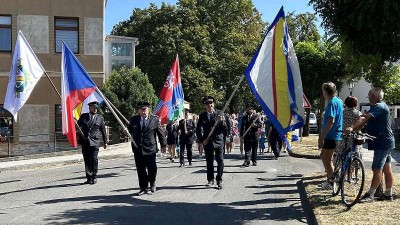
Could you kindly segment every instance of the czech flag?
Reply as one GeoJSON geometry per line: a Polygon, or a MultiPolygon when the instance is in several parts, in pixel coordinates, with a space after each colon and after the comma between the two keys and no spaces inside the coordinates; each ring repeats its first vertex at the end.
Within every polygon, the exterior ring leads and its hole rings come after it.
{"type": "Polygon", "coordinates": [[[62,60],[61,65],[62,77],[61,82],[62,96],[61,100],[62,110],[62,131],[64,135],[66,135],[69,142],[73,147],[77,147],[76,131],[75,124],[75,120],[73,116],[73,110],[82,102],[95,91],[96,87],[95,83],[93,81],[75,56],[65,43],[63,41],[62,46],[62,60]]]}
{"type": "Polygon", "coordinates": [[[267,116],[279,133],[283,140],[287,141],[285,137],[287,132],[303,127],[304,123],[303,91],[299,66],[294,47],[289,35],[288,27],[285,20],[285,14],[282,7],[273,22],[270,26],[260,46],[251,60],[244,73],[248,81],[249,85],[257,100],[263,109],[267,116]]]}
{"type": "Polygon", "coordinates": [[[156,106],[154,111],[154,115],[160,116],[162,126],[168,122],[173,121],[179,118],[183,114],[184,102],[184,95],[182,87],[181,82],[178,54],[168,74],[167,78],[165,82],[159,98],[159,101],[156,106]]]}

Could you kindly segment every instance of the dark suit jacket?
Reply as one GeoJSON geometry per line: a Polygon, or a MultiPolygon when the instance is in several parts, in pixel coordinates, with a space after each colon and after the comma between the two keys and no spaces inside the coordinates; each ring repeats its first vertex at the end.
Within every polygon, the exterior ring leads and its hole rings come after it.
{"type": "Polygon", "coordinates": [[[178,128],[180,132],[180,142],[187,144],[193,144],[195,139],[195,134],[196,126],[193,120],[191,119],[186,119],[188,120],[183,119],[179,121],[179,125],[178,128]],[[186,120],[186,127],[187,133],[185,133],[184,124],[186,120]]]}
{"type": "MultiPolygon", "coordinates": [[[[222,112],[218,110],[217,110],[212,114],[211,118],[212,117],[210,121],[209,122],[207,114],[208,115],[207,111],[204,112],[199,115],[199,119],[197,123],[196,134],[201,143],[202,142],[208,137],[208,136],[212,128],[216,121],[216,116],[220,114],[222,112]]],[[[226,134],[227,125],[225,120],[222,120],[216,127],[207,145],[207,147],[211,147],[216,148],[224,147],[224,134],[226,134]]]]}
{"type": "Polygon", "coordinates": [[[85,143],[90,145],[91,146],[95,146],[99,147],[101,143],[102,140],[104,142],[102,143],[107,143],[107,138],[105,128],[104,120],[103,116],[99,114],[95,114],[92,120],[89,113],[83,113],[80,117],[78,121],[78,125],[81,129],[83,133],[86,140],[81,139],[81,143],[85,142],[85,143]]]}
{"type": "Polygon", "coordinates": [[[251,115],[247,115],[243,116],[242,121],[242,125],[240,129],[240,136],[243,136],[254,120],[255,122],[255,126],[252,127],[244,137],[244,141],[258,141],[259,137],[257,132],[259,128],[263,127],[262,126],[262,124],[261,120],[257,114],[253,114],[251,115]]]}
{"type": "Polygon", "coordinates": [[[132,143],[132,149],[135,154],[139,153],[140,154],[147,155],[156,154],[157,148],[156,135],[158,138],[162,147],[166,147],[166,141],[165,132],[160,123],[159,117],[151,115],[148,116],[147,126],[142,130],[140,123],[141,119],[140,115],[136,115],[131,118],[130,123],[128,127],[130,133],[137,146],[132,143]]]}

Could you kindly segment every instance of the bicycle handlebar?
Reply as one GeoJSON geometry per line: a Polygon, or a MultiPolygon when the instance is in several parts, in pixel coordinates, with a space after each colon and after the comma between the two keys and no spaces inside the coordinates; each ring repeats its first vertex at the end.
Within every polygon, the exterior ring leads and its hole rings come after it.
{"type": "MultiPolygon", "coordinates": [[[[366,133],[351,131],[350,136],[353,138],[358,138],[360,137],[366,140],[374,140],[377,138],[374,136],[370,135],[366,133]]],[[[345,135],[343,136],[347,136],[349,135],[345,135]]]]}

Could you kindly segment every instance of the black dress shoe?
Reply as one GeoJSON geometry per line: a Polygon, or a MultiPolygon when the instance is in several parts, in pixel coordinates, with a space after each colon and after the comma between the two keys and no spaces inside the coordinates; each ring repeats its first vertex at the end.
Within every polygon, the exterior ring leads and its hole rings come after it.
{"type": "Polygon", "coordinates": [[[91,184],[91,180],[87,180],[82,184],[91,184]]]}
{"type": "Polygon", "coordinates": [[[222,189],[222,181],[217,181],[217,189],[220,189],[218,190],[222,189]]]}
{"type": "Polygon", "coordinates": [[[192,166],[192,162],[189,162],[189,166],[192,166]]]}
{"type": "Polygon", "coordinates": [[[214,180],[210,180],[212,181],[207,181],[209,182],[205,185],[208,187],[210,187],[214,185],[214,180]]]}
{"type": "Polygon", "coordinates": [[[257,166],[257,162],[255,160],[253,163],[253,166],[257,166]]]}
{"type": "Polygon", "coordinates": [[[97,179],[95,178],[93,179],[92,179],[90,184],[92,184],[92,185],[97,183],[97,179]]]}
{"type": "Polygon", "coordinates": [[[135,196],[141,196],[145,194],[147,194],[147,190],[141,190],[137,193],[135,193],[135,196]]]}
{"type": "Polygon", "coordinates": [[[155,183],[154,183],[150,185],[150,191],[151,193],[155,193],[156,191],[156,187],[155,183]]]}

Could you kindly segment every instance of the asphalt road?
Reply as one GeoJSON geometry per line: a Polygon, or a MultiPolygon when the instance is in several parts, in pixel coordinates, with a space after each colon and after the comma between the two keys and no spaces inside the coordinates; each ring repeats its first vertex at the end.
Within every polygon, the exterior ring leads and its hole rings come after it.
{"type": "Polygon", "coordinates": [[[179,169],[179,162],[171,163],[164,157],[158,157],[157,191],[154,195],[132,196],[138,189],[138,182],[133,159],[128,158],[105,161],[101,161],[99,166],[98,183],[94,185],[81,185],[85,181],[84,166],[79,164],[56,168],[40,169],[25,171],[12,171],[0,173],[0,224],[7,224],[147,224],[166,224],[170,225],[207,224],[213,225],[220,224],[307,224],[307,219],[299,195],[298,183],[303,174],[322,171],[322,163],[318,160],[292,158],[285,154],[277,161],[269,154],[259,157],[258,166],[251,166],[247,168],[240,167],[242,160],[236,153],[225,157],[224,185],[222,190],[206,187],[206,176],[205,159],[196,157],[192,166],[179,169]]]}

